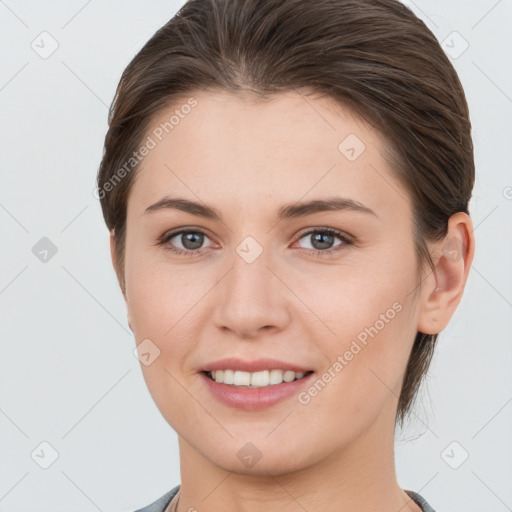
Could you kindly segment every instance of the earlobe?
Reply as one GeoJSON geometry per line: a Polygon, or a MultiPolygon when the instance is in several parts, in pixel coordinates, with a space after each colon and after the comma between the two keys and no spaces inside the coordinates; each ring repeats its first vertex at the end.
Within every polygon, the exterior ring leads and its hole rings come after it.
{"type": "Polygon", "coordinates": [[[423,279],[420,308],[418,320],[418,331],[427,334],[436,334],[443,330],[448,324],[460,302],[471,266],[473,260],[475,243],[472,222],[469,216],[463,212],[458,212],[449,218],[447,233],[443,239],[430,247],[435,266],[433,271],[423,279]]]}

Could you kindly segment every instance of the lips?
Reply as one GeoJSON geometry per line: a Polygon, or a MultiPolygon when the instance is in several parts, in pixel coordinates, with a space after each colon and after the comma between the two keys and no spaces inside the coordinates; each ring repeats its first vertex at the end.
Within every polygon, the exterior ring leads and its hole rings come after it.
{"type": "Polygon", "coordinates": [[[297,364],[287,362],[280,360],[268,358],[264,358],[248,361],[232,357],[230,358],[226,358],[209,363],[201,370],[204,372],[208,372],[216,370],[236,370],[254,373],[260,371],[276,369],[293,371],[297,373],[306,373],[312,371],[312,369],[303,367],[297,364]]]}
{"type": "Polygon", "coordinates": [[[269,358],[247,361],[236,358],[226,358],[208,364],[200,373],[204,384],[214,398],[231,408],[235,408],[250,411],[262,410],[286,401],[298,393],[305,387],[309,385],[315,377],[314,371],[296,364],[269,358]],[[217,382],[211,378],[211,372],[234,372],[248,372],[252,374],[258,372],[264,372],[268,370],[281,370],[287,372],[295,372],[303,376],[294,380],[273,385],[267,385],[262,387],[242,386],[217,382]]]}

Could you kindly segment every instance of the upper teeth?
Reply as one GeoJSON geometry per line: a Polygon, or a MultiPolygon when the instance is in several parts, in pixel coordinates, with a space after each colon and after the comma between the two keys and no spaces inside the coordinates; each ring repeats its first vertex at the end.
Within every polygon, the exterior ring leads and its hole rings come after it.
{"type": "Polygon", "coordinates": [[[283,382],[289,382],[301,378],[306,374],[303,372],[286,371],[278,369],[267,370],[255,372],[250,372],[226,369],[227,370],[218,370],[209,372],[213,380],[220,383],[229,384],[237,386],[243,386],[262,387],[279,384],[283,382]]]}

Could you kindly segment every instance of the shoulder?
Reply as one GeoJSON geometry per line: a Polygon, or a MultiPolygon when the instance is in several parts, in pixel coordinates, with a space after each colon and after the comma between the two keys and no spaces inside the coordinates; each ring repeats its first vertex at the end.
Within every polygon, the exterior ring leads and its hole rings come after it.
{"type": "Polygon", "coordinates": [[[404,490],[409,496],[412,500],[420,506],[422,510],[422,512],[435,512],[435,511],[429,503],[419,494],[413,491],[408,490],[404,490]]]}
{"type": "Polygon", "coordinates": [[[174,497],[180,489],[180,485],[178,485],[172,489],[162,496],[155,501],[148,505],[135,511],[136,512],[164,512],[170,502],[174,497]]]}

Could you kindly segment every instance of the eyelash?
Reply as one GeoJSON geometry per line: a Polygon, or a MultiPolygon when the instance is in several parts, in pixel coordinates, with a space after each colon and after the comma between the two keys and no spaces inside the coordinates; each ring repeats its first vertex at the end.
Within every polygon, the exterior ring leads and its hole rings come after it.
{"type": "MultiPolygon", "coordinates": [[[[354,245],[354,239],[348,235],[342,232],[332,228],[316,228],[302,234],[298,239],[299,240],[311,234],[317,233],[333,235],[339,238],[343,243],[340,244],[330,249],[323,250],[311,249],[304,249],[308,254],[322,257],[334,255],[333,254],[343,250],[350,245],[354,245]]],[[[157,243],[157,245],[162,246],[166,249],[178,255],[182,255],[190,257],[200,253],[203,249],[187,250],[182,250],[166,244],[173,238],[179,235],[186,233],[203,234],[201,235],[209,236],[200,229],[182,229],[168,234],[164,234],[157,243]]]]}

